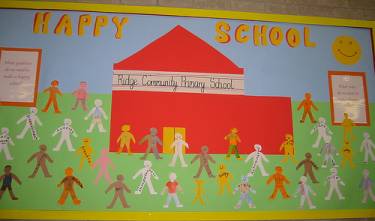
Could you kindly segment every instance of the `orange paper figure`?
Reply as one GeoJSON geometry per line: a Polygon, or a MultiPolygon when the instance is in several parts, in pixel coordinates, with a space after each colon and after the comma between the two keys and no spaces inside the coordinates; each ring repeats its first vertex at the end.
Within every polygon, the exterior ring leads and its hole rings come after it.
{"type": "Polygon", "coordinates": [[[53,80],[51,83],[51,86],[43,90],[44,93],[49,93],[49,98],[46,105],[42,111],[43,112],[47,112],[49,108],[49,107],[52,103],[54,108],[55,113],[61,113],[61,112],[58,106],[57,99],[56,95],[58,95],[62,96],[62,92],[60,91],[58,87],[59,83],[57,80],[53,80]]]}
{"type": "Polygon", "coordinates": [[[230,133],[223,138],[226,140],[228,140],[229,143],[228,152],[226,156],[226,159],[229,159],[232,152],[234,152],[236,157],[238,160],[242,160],[238,152],[238,143],[242,142],[241,141],[239,135],[237,134],[238,132],[237,128],[232,128],[230,133]]]}
{"type": "Polygon", "coordinates": [[[290,198],[290,197],[286,191],[285,187],[284,186],[284,181],[287,185],[288,184],[290,183],[288,179],[283,175],[283,171],[282,167],[278,166],[276,166],[275,169],[275,173],[269,177],[269,178],[266,183],[267,183],[268,186],[273,180],[275,183],[275,185],[274,190],[272,194],[269,198],[270,199],[275,199],[278,192],[280,191],[284,199],[290,198]]]}
{"type": "Polygon", "coordinates": [[[280,151],[283,151],[284,149],[284,157],[282,161],[280,162],[287,162],[289,158],[293,163],[297,163],[297,161],[295,159],[295,152],[293,136],[291,134],[287,134],[286,133],[284,142],[282,143],[280,147],[280,151]]]}
{"type": "Polygon", "coordinates": [[[309,117],[311,122],[314,123],[316,123],[316,121],[313,116],[311,110],[311,108],[314,108],[317,112],[318,110],[318,109],[315,105],[311,99],[311,93],[305,93],[305,98],[299,105],[297,109],[298,110],[300,110],[303,106],[304,110],[303,115],[301,120],[299,121],[304,124],[307,113],[309,117]]]}
{"type": "Polygon", "coordinates": [[[83,184],[81,183],[79,179],[74,176],[73,175],[73,169],[70,167],[69,167],[65,169],[65,175],[66,175],[62,181],[56,186],[60,188],[63,184],[63,188],[64,188],[60,198],[58,201],[59,204],[62,205],[64,204],[68,195],[70,195],[75,205],[79,205],[81,202],[77,197],[73,187],[74,187],[74,183],[75,183],[81,187],[82,188],[83,188],[83,184]]]}
{"type": "Polygon", "coordinates": [[[227,188],[229,194],[230,192],[231,194],[231,190],[230,181],[233,180],[233,174],[228,171],[227,170],[225,165],[224,164],[220,164],[219,168],[218,177],[217,175],[217,180],[219,187],[218,195],[222,195],[224,192],[225,188],[227,188]]]}
{"type": "Polygon", "coordinates": [[[124,194],[124,190],[129,193],[132,191],[123,183],[124,177],[123,175],[117,175],[117,181],[113,182],[106,190],[105,193],[107,193],[113,189],[114,187],[115,191],[115,194],[111,202],[107,207],[109,209],[113,208],[114,205],[117,199],[119,198],[122,204],[123,208],[127,208],[131,207],[127,204],[124,194]]]}
{"type": "Polygon", "coordinates": [[[82,140],[83,144],[76,150],[76,153],[81,156],[80,160],[79,169],[80,171],[83,167],[83,165],[86,160],[91,168],[93,167],[92,156],[91,156],[93,152],[93,148],[91,146],[90,142],[91,142],[90,138],[83,138],[82,140]]]}
{"type": "Polygon", "coordinates": [[[131,145],[131,140],[134,144],[136,142],[134,136],[130,131],[131,128],[130,125],[124,124],[121,128],[122,133],[121,133],[116,142],[119,143],[120,143],[120,147],[118,149],[118,153],[120,153],[123,151],[124,147],[125,146],[129,155],[132,155],[131,148],[130,143],[131,145]]]}
{"type": "Polygon", "coordinates": [[[319,183],[316,178],[313,172],[313,168],[315,168],[315,170],[318,170],[318,166],[312,161],[312,154],[310,153],[306,153],[305,155],[305,159],[303,160],[297,165],[296,170],[297,170],[303,165],[305,170],[303,175],[307,177],[308,176],[309,176],[313,183],[319,183]]]}
{"type": "Polygon", "coordinates": [[[204,181],[199,179],[195,179],[196,186],[195,191],[195,196],[193,200],[193,205],[195,204],[198,199],[201,205],[205,205],[204,201],[203,200],[202,195],[206,194],[205,193],[205,189],[204,191],[203,184],[205,183],[204,181]]]}
{"type": "Polygon", "coordinates": [[[45,144],[41,144],[39,147],[40,151],[37,152],[32,155],[27,161],[27,163],[30,163],[35,157],[37,162],[37,163],[35,168],[33,172],[29,177],[30,178],[34,178],[40,168],[42,168],[42,170],[45,178],[46,177],[52,177],[48,170],[46,162],[47,160],[51,163],[53,163],[53,161],[50,157],[47,152],[47,147],[45,144]]]}
{"type": "Polygon", "coordinates": [[[7,188],[8,190],[12,200],[18,200],[18,199],[14,194],[12,188],[12,182],[13,178],[19,185],[21,185],[21,181],[20,180],[16,175],[11,172],[12,167],[10,165],[6,165],[4,168],[4,174],[0,176],[0,181],[3,181],[2,185],[0,189],[0,199],[1,199],[4,192],[5,192],[7,188]]]}
{"type": "Polygon", "coordinates": [[[341,150],[342,159],[341,164],[343,168],[346,166],[346,162],[349,162],[349,164],[351,168],[355,168],[355,164],[353,162],[353,150],[349,141],[345,141],[343,146],[341,150]]]}
{"type": "Polygon", "coordinates": [[[343,128],[343,138],[344,142],[349,141],[355,140],[352,132],[353,126],[355,126],[355,124],[351,118],[350,120],[348,113],[344,113],[344,119],[341,124],[341,125],[343,128]]]}

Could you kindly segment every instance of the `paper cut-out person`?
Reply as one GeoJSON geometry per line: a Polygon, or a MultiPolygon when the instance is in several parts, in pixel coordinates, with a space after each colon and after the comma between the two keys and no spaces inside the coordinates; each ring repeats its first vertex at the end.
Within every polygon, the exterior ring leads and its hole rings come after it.
{"type": "Polygon", "coordinates": [[[302,119],[299,121],[302,123],[306,122],[305,121],[306,115],[308,115],[312,123],[316,123],[316,120],[315,120],[313,115],[311,111],[312,108],[318,111],[318,109],[315,105],[311,99],[312,96],[311,93],[305,93],[304,98],[304,99],[299,105],[297,109],[298,110],[300,110],[303,106],[303,110],[304,108],[302,119]]]}
{"type": "Polygon", "coordinates": [[[13,146],[15,146],[15,145],[11,138],[9,134],[9,129],[7,128],[3,128],[1,129],[0,142],[0,152],[4,152],[5,158],[7,160],[13,160],[13,158],[10,153],[8,147],[9,144],[13,146]]]}
{"type": "Polygon", "coordinates": [[[250,192],[254,194],[256,194],[256,193],[255,189],[251,187],[251,186],[248,182],[248,176],[242,176],[241,181],[241,183],[237,185],[237,186],[234,190],[233,195],[237,193],[238,192],[240,192],[240,198],[238,202],[235,206],[235,209],[240,209],[242,204],[242,201],[247,201],[248,207],[251,208],[255,208],[255,205],[251,196],[250,197],[250,192]]]}
{"type": "Polygon", "coordinates": [[[303,209],[303,207],[306,200],[309,207],[309,209],[314,209],[317,207],[312,203],[310,195],[310,193],[314,196],[316,196],[316,194],[307,183],[307,178],[306,176],[302,176],[298,184],[298,188],[295,194],[295,197],[297,197],[297,194],[300,195],[300,204],[299,208],[302,209],[303,209]]]}
{"type": "Polygon", "coordinates": [[[31,107],[30,110],[30,114],[28,114],[24,116],[17,121],[17,124],[19,124],[23,122],[24,121],[26,122],[25,126],[20,134],[15,137],[18,139],[23,139],[28,130],[32,131],[31,132],[32,138],[34,140],[39,140],[38,134],[36,128],[36,124],[39,124],[37,125],[42,126],[42,124],[40,120],[37,115],[38,109],[34,107],[31,107]]]}
{"type": "Polygon", "coordinates": [[[196,185],[195,192],[195,196],[192,203],[194,205],[198,199],[201,205],[205,205],[205,202],[204,202],[202,197],[205,193],[205,191],[203,187],[204,181],[200,179],[195,179],[194,181],[196,185]]]}
{"type": "Polygon", "coordinates": [[[305,159],[303,160],[297,165],[296,170],[298,170],[303,164],[304,168],[304,176],[309,176],[313,183],[319,183],[314,174],[313,169],[318,170],[318,166],[312,160],[312,154],[308,152],[309,153],[305,153],[305,159]]]}
{"type": "Polygon", "coordinates": [[[364,152],[364,163],[368,163],[368,159],[370,155],[370,157],[373,162],[375,162],[375,157],[373,151],[374,148],[375,150],[375,145],[372,140],[371,141],[370,134],[368,132],[364,132],[363,135],[364,139],[361,144],[360,151],[361,152],[365,151],[364,152]]]}
{"type": "Polygon", "coordinates": [[[199,168],[196,175],[195,174],[194,178],[199,178],[204,167],[209,177],[211,178],[215,177],[212,173],[212,172],[209,166],[209,161],[211,161],[211,163],[216,163],[216,162],[208,153],[208,147],[206,146],[202,146],[201,148],[201,152],[194,157],[191,162],[192,165],[196,160],[200,159],[199,160],[200,164],[199,163],[199,168]]]}
{"type": "Polygon", "coordinates": [[[228,140],[229,144],[228,151],[226,157],[226,159],[229,159],[231,154],[234,152],[236,157],[238,160],[242,160],[242,159],[239,154],[238,149],[238,143],[242,142],[241,141],[240,138],[238,134],[238,129],[236,128],[232,128],[230,133],[223,138],[226,140],[228,140]]]}
{"type": "Polygon", "coordinates": [[[69,167],[65,169],[65,175],[66,175],[57,186],[59,189],[62,185],[63,187],[63,191],[58,201],[58,202],[60,205],[64,205],[65,201],[69,194],[70,195],[75,205],[79,205],[81,202],[77,197],[75,192],[74,189],[74,184],[76,184],[81,188],[83,188],[83,185],[79,179],[74,176],[73,175],[73,169],[70,167],[69,167]]]}
{"type": "Polygon", "coordinates": [[[146,135],[139,141],[139,145],[142,145],[146,140],[148,145],[145,153],[140,159],[143,160],[145,160],[151,149],[153,152],[153,156],[154,154],[155,159],[162,159],[159,154],[157,147],[158,143],[160,145],[162,145],[162,143],[160,139],[157,135],[157,131],[158,132],[156,128],[150,128],[150,134],[146,135]]]}
{"type": "Polygon", "coordinates": [[[363,172],[363,176],[360,185],[360,187],[363,191],[363,196],[362,203],[367,203],[368,196],[370,196],[371,199],[374,203],[375,201],[375,196],[373,193],[372,188],[373,182],[371,178],[369,176],[369,171],[368,169],[364,169],[363,172]]]}
{"type": "Polygon", "coordinates": [[[345,186],[345,184],[338,175],[338,172],[336,168],[332,168],[330,169],[331,175],[327,177],[327,178],[329,185],[329,190],[326,197],[325,196],[325,200],[331,200],[332,195],[333,191],[335,191],[339,199],[340,200],[344,200],[345,198],[342,194],[339,188],[339,184],[342,184],[340,185],[345,186]]]}
{"type": "Polygon", "coordinates": [[[98,184],[100,178],[104,175],[104,177],[108,183],[111,183],[111,180],[108,169],[109,165],[114,171],[115,167],[111,159],[109,158],[108,153],[109,153],[108,149],[104,148],[101,151],[101,156],[97,159],[93,165],[93,168],[97,168],[95,167],[99,166],[99,171],[97,176],[95,180],[95,184],[98,184]]]}
{"type": "Polygon", "coordinates": [[[155,172],[152,168],[152,163],[153,162],[146,160],[144,162],[144,168],[141,169],[132,177],[134,181],[138,176],[142,176],[141,182],[137,187],[135,194],[141,194],[143,190],[146,183],[150,194],[152,195],[156,195],[157,193],[154,189],[153,184],[152,186],[151,176],[153,176],[157,181],[159,178],[155,172]]]}
{"type": "Polygon", "coordinates": [[[71,125],[72,123],[71,119],[66,118],[65,120],[64,118],[64,123],[63,125],[56,129],[52,135],[53,137],[57,135],[59,133],[61,134],[59,142],[53,150],[54,151],[60,151],[60,149],[63,143],[65,142],[67,147],[69,151],[75,151],[75,150],[72,145],[72,143],[70,137],[72,135],[75,137],[77,137],[77,135],[75,131],[72,127],[71,125]]]}
{"type": "Polygon", "coordinates": [[[283,163],[288,161],[289,158],[293,163],[297,163],[296,159],[295,158],[295,152],[293,136],[290,134],[286,134],[285,137],[284,141],[281,145],[280,147],[280,151],[284,151],[284,158],[280,161],[283,162],[283,163]]]}
{"type": "Polygon", "coordinates": [[[164,208],[168,208],[170,203],[171,199],[173,199],[177,208],[180,208],[184,206],[181,204],[179,199],[177,195],[177,191],[183,192],[181,191],[183,191],[180,185],[176,180],[177,177],[175,173],[173,172],[169,174],[169,180],[166,184],[165,187],[161,193],[162,196],[166,190],[168,195],[167,198],[166,202],[163,206],[164,208]]]}
{"type": "Polygon", "coordinates": [[[81,156],[80,157],[79,169],[80,171],[83,167],[85,161],[87,161],[87,162],[91,169],[93,167],[93,163],[92,159],[93,149],[91,145],[91,139],[89,138],[83,138],[82,140],[82,144],[76,151],[77,154],[81,156]]]}
{"type": "Polygon", "coordinates": [[[86,81],[81,81],[79,87],[72,93],[73,95],[76,99],[76,101],[73,107],[72,106],[72,110],[75,110],[80,103],[84,111],[88,111],[87,104],[86,106],[88,95],[88,90],[87,92],[88,85],[86,81]]]}
{"type": "Polygon", "coordinates": [[[181,164],[182,167],[186,167],[188,166],[185,161],[184,159],[183,152],[183,146],[184,146],[189,149],[189,145],[181,138],[183,138],[181,134],[180,133],[176,133],[174,142],[170,145],[171,149],[175,148],[174,149],[174,154],[172,160],[169,165],[169,166],[174,167],[177,159],[177,157],[179,157],[181,164]]]}
{"type": "Polygon", "coordinates": [[[352,119],[349,118],[349,114],[348,113],[344,113],[344,118],[341,124],[341,125],[343,128],[343,138],[344,142],[347,141],[353,141],[354,139],[353,132],[353,128],[355,125],[355,124],[352,119]]]}
{"type": "Polygon", "coordinates": [[[128,208],[131,206],[127,204],[126,199],[124,194],[124,190],[129,193],[131,193],[131,191],[126,185],[123,181],[124,181],[124,176],[122,175],[117,175],[117,181],[113,182],[106,190],[105,193],[107,193],[113,189],[115,189],[115,193],[113,198],[111,202],[107,207],[109,209],[113,208],[114,205],[118,198],[119,198],[122,204],[123,208],[128,208]]]}
{"type": "Polygon", "coordinates": [[[51,82],[51,86],[43,90],[43,93],[49,93],[49,97],[46,105],[42,110],[42,112],[47,112],[51,104],[53,104],[55,114],[56,113],[61,113],[61,111],[58,106],[57,98],[57,94],[58,95],[62,96],[62,92],[60,91],[58,87],[59,83],[56,79],[51,82]]]}
{"type": "Polygon", "coordinates": [[[324,141],[325,145],[321,148],[320,154],[319,152],[318,155],[323,155],[323,162],[321,167],[324,168],[326,168],[329,161],[331,161],[333,167],[338,167],[334,158],[334,155],[339,155],[336,149],[332,144],[331,139],[332,139],[331,136],[327,135],[324,139],[324,141]]]}
{"type": "Polygon", "coordinates": [[[322,117],[320,117],[318,121],[319,121],[317,125],[316,124],[312,130],[311,130],[310,134],[314,134],[316,131],[318,135],[315,142],[312,146],[314,148],[318,148],[320,144],[321,139],[323,139],[323,140],[328,136],[333,135],[333,133],[328,127],[326,123],[326,119],[322,117]]]}
{"type": "Polygon", "coordinates": [[[34,178],[38,172],[40,167],[41,168],[44,175],[44,177],[52,177],[52,176],[49,172],[47,166],[46,161],[48,161],[51,163],[53,163],[53,161],[50,157],[47,152],[47,146],[44,144],[40,144],[39,147],[40,151],[36,152],[30,156],[30,157],[27,161],[27,163],[29,163],[35,158],[37,163],[33,172],[29,177],[30,178],[34,178]]]}
{"type": "Polygon", "coordinates": [[[134,136],[130,131],[130,125],[124,124],[126,125],[122,125],[121,130],[122,131],[116,142],[119,143],[120,143],[120,147],[118,149],[118,153],[122,153],[125,146],[129,155],[132,155],[131,148],[131,142],[135,143],[136,142],[134,136]]]}
{"type": "Polygon", "coordinates": [[[219,167],[219,171],[217,177],[217,182],[219,187],[218,194],[219,195],[223,195],[225,188],[227,189],[228,193],[231,193],[231,188],[230,181],[234,180],[233,179],[233,174],[228,171],[227,170],[225,165],[224,164],[220,164],[219,167]]]}
{"type": "Polygon", "coordinates": [[[269,185],[273,180],[275,183],[274,191],[269,198],[270,199],[275,199],[278,192],[280,191],[284,199],[290,198],[290,197],[286,191],[285,187],[284,186],[284,181],[287,185],[288,184],[290,183],[288,179],[283,175],[283,171],[282,167],[278,166],[276,166],[275,169],[275,173],[269,177],[265,184],[269,185]]]}
{"type": "Polygon", "coordinates": [[[345,165],[346,167],[346,163],[347,161],[352,169],[356,166],[353,161],[353,150],[349,141],[345,141],[343,147],[341,148],[341,152],[342,158],[341,165],[344,169],[345,165]]]}
{"type": "Polygon", "coordinates": [[[254,176],[256,170],[258,167],[260,171],[262,175],[263,176],[269,176],[269,175],[264,168],[263,163],[263,161],[268,162],[270,162],[269,161],[261,151],[262,150],[262,146],[260,144],[256,144],[255,143],[254,148],[256,150],[249,154],[244,162],[247,163],[250,159],[254,159],[253,162],[253,163],[247,175],[248,177],[254,176]]]}
{"type": "Polygon", "coordinates": [[[92,116],[92,121],[89,127],[86,132],[89,133],[91,133],[96,125],[98,125],[98,129],[100,133],[105,133],[106,131],[103,126],[102,120],[102,116],[106,121],[108,118],[102,107],[102,100],[98,99],[97,98],[94,102],[95,106],[96,107],[92,108],[88,114],[88,115],[83,119],[88,120],[89,117],[92,116]]]}
{"type": "Polygon", "coordinates": [[[2,196],[7,189],[8,189],[10,196],[12,200],[18,200],[18,199],[13,192],[12,186],[12,182],[13,178],[19,185],[21,185],[21,181],[20,180],[15,174],[11,172],[12,168],[11,165],[6,165],[4,168],[4,174],[0,176],[0,182],[3,181],[0,190],[0,198],[1,200],[2,196]]]}

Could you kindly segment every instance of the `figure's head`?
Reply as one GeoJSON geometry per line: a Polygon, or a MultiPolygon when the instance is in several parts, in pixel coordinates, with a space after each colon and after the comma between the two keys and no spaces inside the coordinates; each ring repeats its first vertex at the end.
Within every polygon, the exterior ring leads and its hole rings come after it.
{"type": "Polygon", "coordinates": [[[44,152],[47,150],[47,146],[45,144],[41,144],[40,146],[39,144],[39,149],[44,152]]]}
{"type": "Polygon", "coordinates": [[[72,124],[72,120],[68,118],[64,119],[64,125],[66,126],[70,126],[72,124]]]}
{"type": "Polygon", "coordinates": [[[155,136],[156,134],[157,136],[157,128],[150,128],[150,134],[155,136]]]}
{"type": "Polygon", "coordinates": [[[72,176],[73,174],[73,168],[69,167],[65,169],[65,175],[68,176],[72,176]]]}
{"type": "Polygon", "coordinates": [[[233,133],[237,133],[238,131],[238,129],[236,128],[232,128],[231,131],[233,133]]]}
{"type": "Polygon", "coordinates": [[[87,89],[88,85],[86,81],[81,81],[79,87],[82,89],[87,89]]]}
{"type": "Polygon", "coordinates": [[[349,116],[348,113],[344,113],[344,118],[347,119],[348,119],[349,116]]]}
{"type": "Polygon", "coordinates": [[[244,183],[248,183],[248,178],[250,177],[246,176],[241,176],[241,182],[244,183]]]}
{"type": "Polygon", "coordinates": [[[338,172],[336,168],[335,169],[334,167],[330,169],[331,174],[333,175],[337,175],[338,172]]]}
{"type": "Polygon", "coordinates": [[[326,123],[326,119],[322,117],[319,117],[319,120],[318,120],[320,124],[325,124],[326,123]]]}
{"type": "Polygon", "coordinates": [[[8,134],[9,133],[9,129],[7,128],[2,128],[1,130],[2,134],[8,134]]]}
{"type": "Polygon", "coordinates": [[[169,180],[171,181],[175,181],[177,177],[176,173],[172,172],[169,174],[169,180]]]}
{"type": "Polygon", "coordinates": [[[151,168],[152,166],[152,162],[148,160],[145,160],[144,163],[144,167],[147,168],[151,168]]]}
{"type": "Polygon", "coordinates": [[[121,130],[124,132],[130,131],[130,125],[126,124],[124,124],[123,126],[122,124],[121,130]]]}
{"type": "Polygon", "coordinates": [[[103,148],[101,151],[101,155],[107,155],[109,152],[107,148],[103,148]]]}
{"type": "Polygon", "coordinates": [[[201,152],[206,153],[208,153],[208,149],[209,150],[208,146],[205,145],[201,147],[201,152]]]}
{"type": "Polygon", "coordinates": [[[307,179],[307,177],[305,176],[301,176],[300,179],[300,183],[306,183],[307,179]]]}
{"type": "Polygon", "coordinates": [[[9,174],[10,173],[12,168],[11,165],[6,165],[4,168],[4,170],[5,174],[9,174]]]}
{"type": "Polygon", "coordinates": [[[254,148],[256,151],[261,151],[262,150],[262,146],[260,144],[256,144],[255,143],[254,148]]]}
{"type": "Polygon", "coordinates": [[[55,80],[54,79],[51,83],[51,86],[55,87],[59,85],[59,81],[55,80]]]}
{"type": "Polygon", "coordinates": [[[183,138],[182,134],[178,133],[175,133],[175,139],[180,140],[183,138]]]}
{"type": "Polygon", "coordinates": [[[275,168],[275,172],[279,174],[280,174],[284,171],[283,170],[281,166],[276,166],[275,168]]]}
{"type": "Polygon", "coordinates": [[[91,141],[91,139],[86,137],[87,138],[84,138],[82,139],[83,145],[89,145],[91,141]]]}
{"type": "Polygon", "coordinates": [[[31,107],[30,110],[31,115],[32,114],[36,114],[38,111],[39,110],[35,107],[31,107]]]}
{"type": "Polygon", "coordinates": [[[306,153],[305,154],[305,158],[310,159],[312,158],[312,154],[308,152],[306,153]]]}
{"type": "Polygon", "coordinates": [[[290,134],[286,134],[285,136],[285,140],[288,141],[292,141],[293,140],[293,136],[290,134]]]}
{"type": "Polygon", "coordinates": [[[94,103],[96,107],[98,107],[102,106],[102,100],[98,99],[95,99],[94,103]]]}
{"type": "Polygon", "coordinates": [[[304,97],[306,98],[304,99],[310,100],[312,96],[311,93],[307,92],[308,93],[305,93],[304,97]]]}
{"type": "Polygon", "coordinates": [[[195,183],[199,186],[203,185],[205,183],[204,180],[199,179],[195,179],[195,183]]]}
{"type": "Polygon", "coordinates": [[[323,138],[326,143],[330,143],[332,139],[333,138],[329,135],[326,135],[326,137],[323,137],[323,138]]]}
{"type": "Polygon", "coordinates": [[[364,132],[363,135],[364,138],[366,139],[370,138],[370,134],[368,132],[364,132]]]}
{"type": "Polygon", "coordinates": [[[219,170],[222,171],[226,171],[226,167],[225,164],[220,164],[219,166],[219,170]]]}
{"type": "Polygon", "coordinates": [[[124,176],[120,174],[121,175],[117,175],[116,179],[118,180],[116,181],[123,181],[124,180],[124,176]]]}

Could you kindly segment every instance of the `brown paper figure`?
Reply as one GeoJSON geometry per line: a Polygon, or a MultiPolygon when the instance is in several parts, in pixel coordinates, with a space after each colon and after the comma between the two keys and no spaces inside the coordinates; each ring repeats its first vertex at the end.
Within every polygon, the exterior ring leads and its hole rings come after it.
{"type": "Polygon", "coordinates": [[[162,159],[159,154],[157,147],[157,144],[162,145],[162,143],[160,139],[157,135],[157,129],[155,128],[151,128],[150,130],[150,134],[147,135],[142,138],[139,142],[140,145],[144,143],[146,141],[148,142],[148,146],[145,153],[143,157],[139,158],[142,160],[145,160],[151,149],[152,149],[155,159],[162,159]]]}
{"type": "Polygon", "coordinates": [[[13,178],[19,185],[21,185],[21,181],[20,180],[16,175],[11,172],[12,167],[10,165],[6,165],[4,168],[4,174],[0,176],[0,182],[1,180],[3,181],[2,185],[0,189],[0,199],[1,199],[4,192],[5,192],[7,188],[8,190],[12,200],[18,200],[18,199],[14,194],[12,188],[12,182],[13,178]]]}
{"type": "Polygon", "coordinates": [[[305,155],[305,159],[303,160],[297,165],[296,170],[298,170],[303,164],[305,170],[303,175],[307,177],[307,175],[309,176],[313,183],[319,183],[316,178],[313,172],[313,168],[314,166],[315,170],[318,170],[318,166],[311,160],[312,156],[311,153],[306,153],[305,155]]]}
{"type": "Polygon", "coordinates": [[[208,153],[208,147],[206,146],[202,146],[201,149],[201,153],[198,154],[192,159],[191,164],[192,164],[198,159],[199,159],[200,165],[197,174],[193,177],[195,178],[199,178],[204,167],[209,177],[213,178],[214,177],[215,177],[209,167],[209,161],[213,162],[211,163],[216,163],[216,162],[208,153]]]}
{"type": "Polygon", "coordinates": [[[65,203],[66,199],[68,196],[69,194],[72,198],[73,202],[75,205],[79,205],[81,202],[77,197],[73,187],[74,187],[74,182],[82,188],[83,188],[83,186],[79,179],[74,176],[73,175],[73,169],[70,167],[69,167],[65,169],[65,175],[66,175],[62,181],[56,186],[60,188],[63,184],[63,188],[64,188],[60,198],[58,201],[59,204],[62,205],[65,203]]]}
{"type": "Polygon", "coordinates": [[[124,194],[124,190],[129,193],[132,191],[123,183],[124,179],[124,176],[122,175],[118,175],[117,177],[117,181],[113,182],[106,190],[105,193],[107,193],[113,189],[113,188],[115,189],[115,193],[113,198],[111,202],[107,207],[109,209],[113,208],[114,205],[118,198],[119,198],[122,204],[123,208],[127,208],[131,207],[127,204],[124,194]]]}
{"type": "Polygon", "coordinates": [[[41,167],[44,175],[44,177],[52,177],[48,170],[46,163],[46,159],[47,160],[51,163],[53,163],[53,161],[47,153],[47,146],[43,144],[39,145],[40,151],[37,152],[32,155],[31,156],[27,161],[27,163],[30,163],[35,157],[37,162],[37,163],[35,168],[33,172],[29,177],[30,178],[34,178],[41,167]]]}

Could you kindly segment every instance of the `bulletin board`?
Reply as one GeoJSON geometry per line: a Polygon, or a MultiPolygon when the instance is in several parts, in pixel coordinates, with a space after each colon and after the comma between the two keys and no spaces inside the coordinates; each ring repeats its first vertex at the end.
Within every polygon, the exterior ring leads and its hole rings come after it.
{"type": "Polygon", "coordinates": [[[0,218],[6,219],[192,220],[313,219],[375,217],[375,196],[373,192],[375,178],[374,131],[375,86],[373,37],[375,22],[327,18],[207,10],[72,3],[0,1],[0,169],[0,218]]]}

